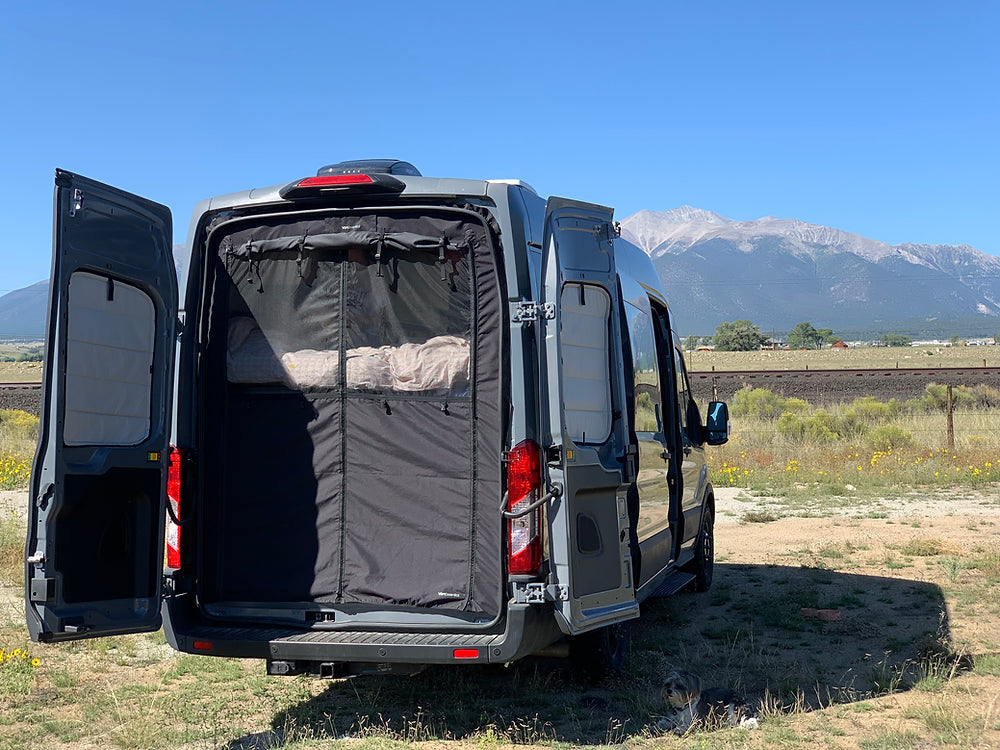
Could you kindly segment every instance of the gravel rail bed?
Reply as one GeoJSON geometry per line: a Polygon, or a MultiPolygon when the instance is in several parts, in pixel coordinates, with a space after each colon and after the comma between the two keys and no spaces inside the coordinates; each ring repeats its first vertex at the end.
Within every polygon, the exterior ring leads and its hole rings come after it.
{"type": "Polygon", "coordinates": [[[689,373],[692,391],[699,402],[712,400],[714,389],[719,399],[732,402],[734,394],[743,387],[764,388],[783,396],[801,398],[815,405],[827,405],[852,401],[857,397],[872,396],[884,402],[892,398],[904,400],[920,397],[929,383],[971,387],[984,385],[1000,392],[1000,370],[994,368],[957,370],[945,367],[939,370],[901,368],[875,371],[860,377],[852,371],[834,371],[800,372],[764,371],[735,373],[699,371],[689,373]]]}
{"type": "Polygon", "coordinates": [[[41,394],[41,389],[36,386],[15,387],[9,386],[0,387],[0,409],[7,410],[21,410],[39,417],[41,394]]]}

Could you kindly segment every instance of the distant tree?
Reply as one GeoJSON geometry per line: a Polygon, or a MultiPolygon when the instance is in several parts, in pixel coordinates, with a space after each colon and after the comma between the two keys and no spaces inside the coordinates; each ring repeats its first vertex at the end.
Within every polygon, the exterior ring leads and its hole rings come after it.
{"type": "Polygon", "coordinates": [[[953,334],[949,340],[951,346],[955,347],[965,344],[962,340],[957,334],[953,334]]]}
{"type": "Polygon", "coordinates": [[[906,347],[910,346],[912,342],[912,338],[903,334],[889,333],[891,334],[884,334],[879,341],[890,347],[906,347]]]}
{"type": "Polygon", "coordinates": [[[994,344],[999,345],[1000,345],[1000,333],[996,334],[995,334],[993,338],[994,344]]]}
{"type": "Polygon", "coordinates": [[[687,351],[694,351],[698,347],[701,340],[700,336],[694,335],[688,335],[684,340],[684,349],[687,351]]]}
{"type": "Polygon", "coordinates": [[[809,322],[800,322],[788,333],[788,343],[791,348],[796,349],[803,348],[810,349],[814,349],[818,348],[825,343],[832,343],[838,339],[833,336],[832,329],[817,329],[809,322]]]}
{"type": "Polygon", "coordinates": [[[712,342],[718,351],[751,351],[758,350],[767,339],[761,332],[758,326],[747,320],[738,320],[731,322],[725,321],[718,326],[712,342]]]}

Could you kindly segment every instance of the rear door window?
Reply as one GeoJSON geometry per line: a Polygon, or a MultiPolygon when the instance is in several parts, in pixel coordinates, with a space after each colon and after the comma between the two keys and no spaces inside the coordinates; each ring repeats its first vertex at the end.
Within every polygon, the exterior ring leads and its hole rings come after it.
{"type": "Polygon", "coordinates": [[[152,372],[156,326],[155,306],[148,294],[133,285],[79,270],[70,277],[68,299],[68,324],[66,347],[66,390],[63,439],[65,445],[138,445],[150,435],[152,372]]]}
{"type": "Polygon", "coordinates": [[[576,444],[602,444],[611,433],[612,419],[608,333],[611,302],[606,290],[593,284],[566,283],[561,292],[561,346],[563,395],[566,430],[576,444]]]}

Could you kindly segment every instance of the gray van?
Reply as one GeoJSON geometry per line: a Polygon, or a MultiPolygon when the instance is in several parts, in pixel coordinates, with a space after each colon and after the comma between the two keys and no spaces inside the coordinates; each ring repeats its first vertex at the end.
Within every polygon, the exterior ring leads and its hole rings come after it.
{"type": "Polygon", "coordinates": [[[647,255],[618,237],[610,208],[553,197],[543,200],[523,181],[426,178],[405,161],[373,160],[335,164],[288,184],[213,198],[196,206],[188,238],[186,279],[179,295],[168,208],[69,172],[56,173],[54,242],[40,441],[33,468],[26,559],[26,617],[32,640],[50,642],[163,629],[171,646],[186,653],[266,659],[269,673],[338,677],[380,672],[415,673],[428,664],[505,662],[564,648],[598,671],[620,663],[641,600],[691,587],[704,591],[712,581],[714,500],[703,447],[728,440],[727,406],[713,401],[704,422],[693,399],[663,288],[647,255]]]}

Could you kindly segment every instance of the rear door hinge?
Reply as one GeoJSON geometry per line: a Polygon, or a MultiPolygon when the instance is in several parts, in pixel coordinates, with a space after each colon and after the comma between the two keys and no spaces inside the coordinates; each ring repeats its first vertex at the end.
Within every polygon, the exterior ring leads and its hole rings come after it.
{"type": "Polygon", "coordinates": [[[513,586],[514,602],[524,604],[539,604],[551,601],[565,601],[569,599],[568,585],[561,584],[528,583],[514,582],[513,586]]]}
{"type": "Polygon", "coordinates": [[[546,303],[539,305],[530,301],[523,301],[512,304],[511,317],[513,322],[525,325],[529,324],[539,319],[555,319],[555,306],[551,303],[546,303]]]}

